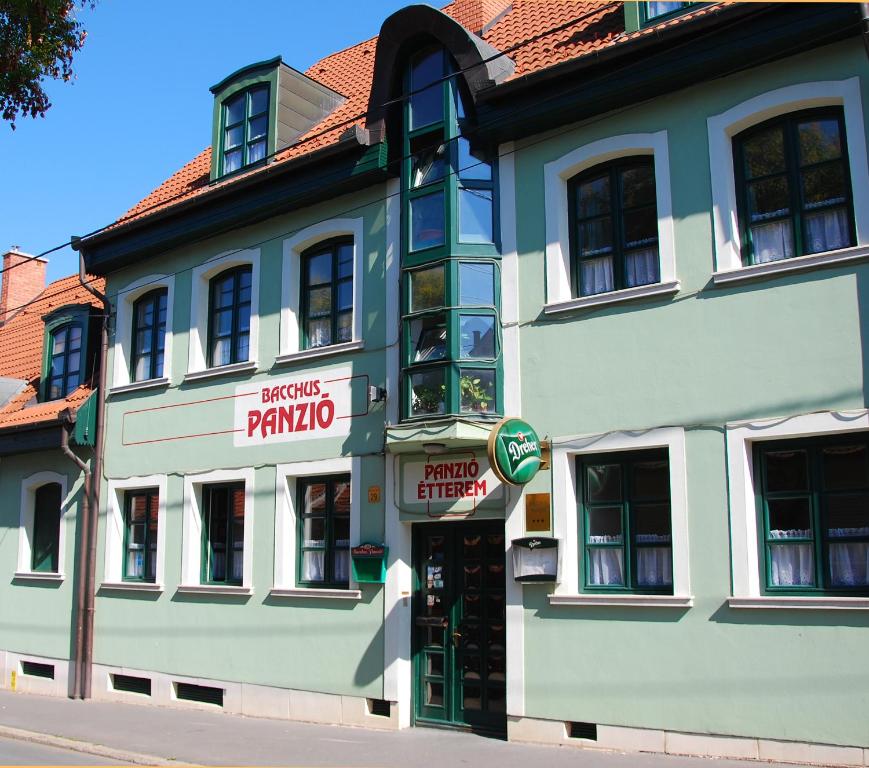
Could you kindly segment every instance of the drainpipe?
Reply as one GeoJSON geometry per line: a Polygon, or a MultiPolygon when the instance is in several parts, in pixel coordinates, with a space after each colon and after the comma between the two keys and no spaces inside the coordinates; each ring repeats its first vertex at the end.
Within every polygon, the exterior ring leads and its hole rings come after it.
{"type": "Polygon", "coordinates": [[[73,430],[76,419],[75,414],[68,409],[64,409],[60,415],[63,427],[61,431],[61,451],[66,456],[78,467],[83,474],[83,491],[79,517],[79,524],[81,528],[81,549],[82,557],[76,567],[79,572],[76,605],[74,663],[74,681],[72,698],[80,698],[82,689],[82,669],[85,605],[85,585],[82,570],[84,555],[86,548],[90,518],[89,509],[89,501],[91,485],[91,473],[87,464],[69,448],[69,433],[73,430]]]}
{"type": "Polygon", "coordinates": [[[860,5],[860,11],[862,22],[862,29],[863,41],[867,52],[867,56],[869,56],[869,3],[863,1],[860,5]]]}
{"type": "MultiPolygon", "coordinates": [[[[110,303],[107,296],[92,286],[87,279],[83,255],[79,252],[79,279],[82,286],[97,298],[102,303],[101,324],[101,336],[96,386],[97,390],[97,409],[95,423],[93,474],[95,479],[90,490],[91,498],[88,506],[90,519],[86,527],[87,536],[86,571],[82,573],[86,578],[84,601],[84,620],[81,665],[82,670],[80,698],[86,699],[91,697],[95,587],[95,579],[100,483],[102,476],[102,464],[103,456],[106,365],[108,346],[108,323],[110,312],[110,303]]],[[[72,244],[77,251],[79,238],[74,237],[72,244]]]]}

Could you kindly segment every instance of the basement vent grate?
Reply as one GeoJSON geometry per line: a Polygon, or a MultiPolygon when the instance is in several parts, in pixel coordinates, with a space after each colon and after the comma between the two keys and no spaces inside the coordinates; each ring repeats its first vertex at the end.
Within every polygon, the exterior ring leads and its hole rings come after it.
{"type": "Polygon", "coordinates": [[[151,697],[151,679],[141,677],[119,674],[111,674],[112,688],[117,691],[146,695],[151,697]]]}
{"type": "Polygon", "coordinates": [[[191,684],[187,683],[175,682],[176,696],[179,700],[184,700],[210,704],[223,707],[224,690],[220,688],[191,684]]]}
{"type": "Polygon", "coordinates": [[[55,675],[54,665],[21,660],[21,670],[23,675],[52,679],[54,679],[55,675]]]}
{"type": "Polygon", "coordinates": [[[570,721],[566,723],[569,738],[595,740],[597,740],[597,725],[594,723],[590,723],[570,721]]]}
{"type": "Polygon", "coordinates": [[[391,706],[389,701],[376,699],[367,699],[369,714],[375,716],[386,717],[390,717],[391,706]]]}

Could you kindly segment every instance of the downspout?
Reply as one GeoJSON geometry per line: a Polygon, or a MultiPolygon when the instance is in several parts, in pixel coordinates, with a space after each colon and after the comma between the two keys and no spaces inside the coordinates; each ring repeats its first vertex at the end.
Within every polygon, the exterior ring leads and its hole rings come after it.
{"type": "Polygon", "coordinates": [[[860,11],[861,17],[863,42],[867,52],[867,56],[869,56],[869,3],[863,1],[860,5],[860,11]]]}
{"type": "Polygon", "coordinates": [[[91,484],[91,497],[88,507],[90,519],[86,528],[87,535],[86,580],[83,608],[84,618],[81,664],[81,685],[80,698],[87,699],[91,696],[95,591],[95,580],[100,484],[102,472],[104,429],[106,362],[108,349],[108,322],[110,314],[110,303],[107,296],[92,286],[88,280],[85,271],[84,256],[79,252],[79,278],[81,285],[102,303],[101,324],[101,336],[96,386],[97,390],[97,410],[95,420],[93,475],[96,481],[91,484]]]}
{"type": "MultiPolygon", "coordinates": [[[[60,414],[63,427],[61,431],[61,452],[78,466],[83,475],[83,491],[79,519],[79,523],[81,530],[81,552],[83,556],[87,547],[90,517],[89,510],[89,500],[91,485],[91,473],[87,464],[69,448],[69,434],[74,427],[76,419],[74,414],[68,409],[64,409],[60,414]]],[[[85,587],[82,569],[84,563],[80,562],[76,565],[79,571],[76,604],[74,663],[74,681],[72,698],[79,698],[82,690],[82,669],[85,605],[85,587]]]]}

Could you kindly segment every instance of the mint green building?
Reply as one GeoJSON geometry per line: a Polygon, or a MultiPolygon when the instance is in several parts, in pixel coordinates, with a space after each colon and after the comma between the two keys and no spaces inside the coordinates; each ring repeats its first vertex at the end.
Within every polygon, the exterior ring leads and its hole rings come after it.
{"type": "Polygon", "coordinates": [[[79,243],[87,271],[105,277],[115,329],[104,369],[107,396],[92,677],[95,697],[385,728],[432,725],[582,746],[866,765],[869,596],[869,442],[862,317],[869,225],[866,108],[869,69],[859,5],[662,3],[588,4],[458,0],[441,10],[414,4],[386,19],[380,35],[298,72],[276,57],[236,72],[213,87],[212,145],[110,228],[79,243]],[[510,485],[486,454],[491,429],[505,416],[522,417],[544,439],[544,466],[527,485],[510,485]]]}

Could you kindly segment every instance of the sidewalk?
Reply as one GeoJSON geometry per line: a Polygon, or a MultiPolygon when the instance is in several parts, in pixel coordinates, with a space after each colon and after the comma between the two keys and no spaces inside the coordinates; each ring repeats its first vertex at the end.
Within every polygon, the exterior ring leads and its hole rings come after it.
{"type": "Polygon", "coordinates": [[[639,754],[628,755],[562,747],[519,745],[458,732],[419,728],[392,732],[261,719],[205,711],[63,699],[0,691],[0,736],[32,740],[126,762],[149,764],[172,762],[213,765],[304,766],[382,766],[386,768],[441,768],[447,766],[490,766],[501,768],[696,768],[749,768],[753,765],[768,767],[774,764],[639,754]]]}

